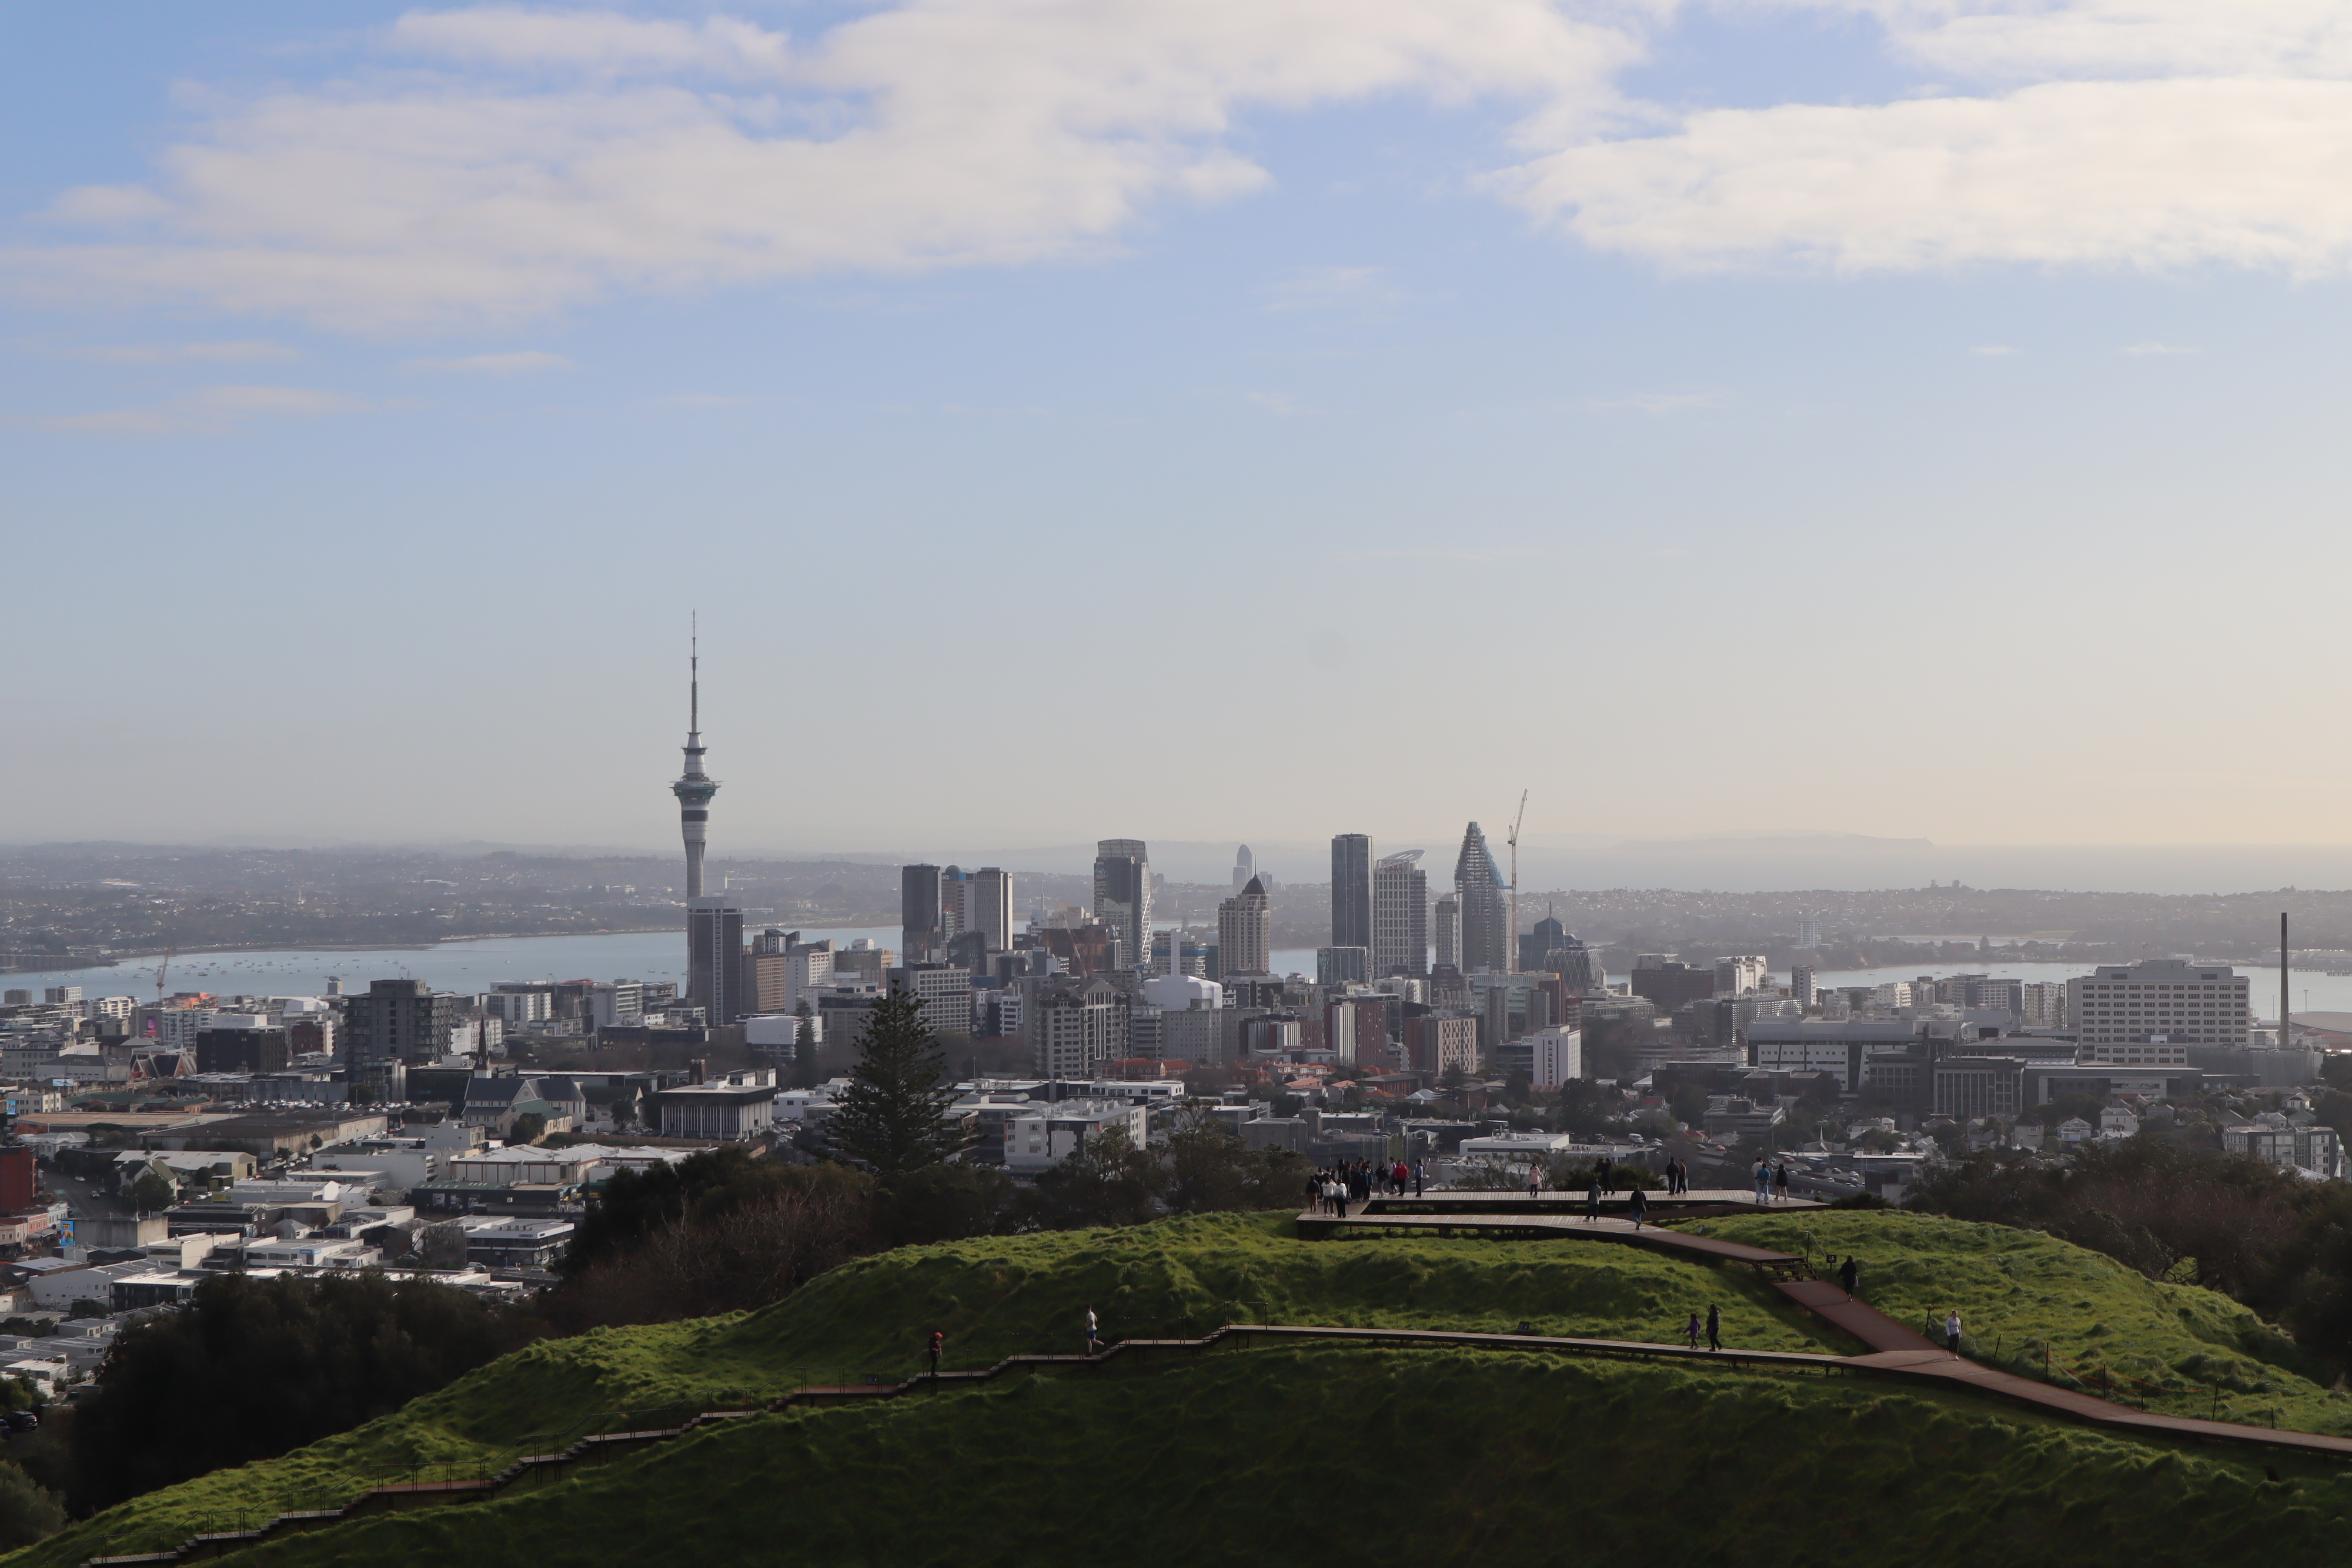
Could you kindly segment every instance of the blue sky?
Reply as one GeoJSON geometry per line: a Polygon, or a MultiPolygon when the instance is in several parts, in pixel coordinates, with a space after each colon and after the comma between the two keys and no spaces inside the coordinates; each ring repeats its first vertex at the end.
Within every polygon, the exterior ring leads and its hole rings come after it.
{"type": "Polygon", "coordinates": [[[870,7],[18,6],[0,22],[0,552],[15,584],[0,838],[287,836],[665,842],[688,612],[700,611],[720,828],[745,848],[1058,843],[1101,835],[1305,840],[1344,828],[1440,843],[1531,791],[1529,838],[1805,828],[1982,843],[2340,841],[2332,778],[2352,758],[2328,726],[2342,568],[2352,48],[2330,9],[2296,4],[1782,5],[915,0],[870,7]]]}

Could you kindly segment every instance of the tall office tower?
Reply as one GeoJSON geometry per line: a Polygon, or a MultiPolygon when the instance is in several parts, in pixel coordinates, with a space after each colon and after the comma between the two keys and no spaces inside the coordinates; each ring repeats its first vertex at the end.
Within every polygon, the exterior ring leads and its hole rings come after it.
{"type": "Polygon", "coordinates": [[[1800,950],[1811,951],[1818,949],[1821,942],[1820,922],[1817,915],[1806,913],[1800,915],[1797,946],[1800,950]]]}
{"type": "Polygon", "coordinates": [[[1271,931],[1270,902],[1258,877],[1253,877],[1240,894],[1221,903],[1218,912],[1220,976],[1267,974],[1271,969],[1270,935],[1271,931]]]}
{"type": "Polygon", "coordinates": [[[1138,968],[1148,965],[1152,930],[1150,916],[1151,888],[1147,847],[1142,841],[1108,839],[1098,841],[1094,871],[1094,897],[1097,920],[1111,929],[1121,944],[1115,963],[1119,969],[1138,968]]]}
{"type": "Polygon", "coordinates": [[[1245,843],[1237,847],[1235,862],[1232,873],[1232,886],[1235,895],[1244,891],[1250,880],[1257,875],[1256,864],[1253,852],[1245,843]]]}
{"type": "Polygon", "coordinates": [[[689,902],[701,896],[704,890],[703,867],[709,806],[719,785],[705,774],[703,765],[705,751],[698,734],[698,637],[690,641],[689,731],[684,748],[685,768],[683,775],[670,786],[681,807],[681,822],[687,862],[686,894],[689,902]]]}
{"type": "Polygon", "coordinates": [[[1463,939],[1462,903],[1458,896],[1448,894],[1439,898],[1435,905],[1434,925],[1435,965],[1460,973],[1462,965],[1463,939]]]}
{"type": "Polygon", "coordinates": [[[943,939],[950,944],[971,930],[971,909],[970,874],[958,866],[950,864],[940,873],[940,916],[943,939]]]}
{"type": "Polygon", "coordinates": [[[1385,857],[1377,863],[1372,875],[1372,938],[1373,973],[1376,977],[1396,974],[1424,976],[1428,969],[1429,906],[1426,873],[1416,864],[1423,852],[1414,850],[1385,857]]]}
{"type": "Polygon", "coordinates": [[[1317,949],[1317,984],[1328,987],[1369,983],[1371,977],[1370,949],[1364,946],[1334,945],[1317,949]]]}
{"type": "Polygon", "coordinates": [[[745,999],[741,905],[730,895],[719,894],[694,898],[688,904],[688,1004],[703,1009],[706,1027],[732,1025],[749,1013],[745,999]]]}
{"type": "Polygon", "coordinates": [[[971,873],[967,884],[966,929],[982,935],[991,952],[1011,951],[1013,929],[1012,880],[1008,873],[995,867],[983,867],[971,873]]]}
{"type": "Polygon", "coordinates": [[[422,981],[405,978],[373,981],[368,992],[347,997],[341,1051],[352,1098],[357,1103],[387,1103],[404,1097],[404,1072],[408,1063],[428,1065],[447,1052],[461,998],[451,993],[436,993],[422,981]]]}
{"type": "Polygon", "coordinates": [[[1335,835],[1331,841],[1331,946],[1369,948],[1372,947],[1372,841],[1370,835],[1349,833],[1335,835]]]}
{"type": "Polygon", "coordinates": [[[1461,933],[1461,968],[1465,974],[1481,971],[1502,973],[1510,969],[1508,900],[1507,883],[1475,821],[1467,825],[1455,872],[1456,893],[1460,902],[1461,933]]]}
{"type": "Polygon", "coordinates": [[[942,905],[942,878],[940,868],[930,863],[902,866],[902,927],[901,959],[907,963],[935,961],[943,956],[946,941],[942,905]]]}

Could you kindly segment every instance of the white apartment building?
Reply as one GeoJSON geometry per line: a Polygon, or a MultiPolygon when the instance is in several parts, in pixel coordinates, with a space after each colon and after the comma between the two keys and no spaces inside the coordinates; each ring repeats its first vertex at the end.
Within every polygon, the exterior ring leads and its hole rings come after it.
{"type": "Polygon", "coordinates": [[[1761,955],[1723,956],[1716,961],[1716,996],[1733,998],[1747,996],[1764,985],[1768,972],[1767,959],[1761,955]]]}
{"type": "Polygon", "coordinates": [[[2023,1009],[2019,1021],[2027,1028],[2063,1028],[2069,1020],[2067,985],[2060,982],[2029,982],[2023,986],[2023,1009]]]}
{"type": "Polygon", "coordinates": [[[1580,1029],[1556,1024],[1532,1032],[1527,1038],[1532,1052],[1531,1086],[1543,1090],[1555,1090],[1567,1082],[1582,1077],[1580,1029]]]}
{"type": "Polygon", "coordinates": [[[2186,1067],[2188,1046],[2247,1047],[2252,1020],[2247,977],[2237,976],[2231,967],[2179,959],[2153,959],[2128,966],[2102,967],[2091,975],[2068,980],[2067,1010],[2078,1039],[2077,1061],[2084,1063],[2186,1067]]]}
{"type": "Polygon", "coordinates": [[[1144,1105],[1088,1098],[1038,1105],[1009,1121],[1005,1135],[1005,1166],[1015,1173],[1042,1171],[1083,1148],[1087,1141],[1115,1130],[1124,1132],[1131,1146],[1142,1148],[1148,1142],[1149,1111],[1144,1105]]]}

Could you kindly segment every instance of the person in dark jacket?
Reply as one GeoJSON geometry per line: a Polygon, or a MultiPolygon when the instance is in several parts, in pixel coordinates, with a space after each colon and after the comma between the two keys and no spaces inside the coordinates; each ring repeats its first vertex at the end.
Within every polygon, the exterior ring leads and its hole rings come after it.
{"type": "Polygon", "coordinates": [[[1718,1306],[1711,1303],[1706,1312],[1706,1328],[1711,1352],[1717,1352],[1721,1349],[1720,1335],[1721,1319],[1718,1306]]]}
{"type": "Polygon", "coordinates": [[[1643,1228],[1646,1214],[1646,1196],[1643,1189],[1634,1186],[1629,1193],[1628,1216],[1633,1222],[1637,1230],[1643,1228]]]}
{"type": "Polygon", "coordinates": [[[1858,1260],[1854,1255],[1847,1254],[1839,1270],[1839,1280],[1843,1291],[1850,1300],[1855,1298],[1858,1292],[1859,1276],[1858,1260]]]}

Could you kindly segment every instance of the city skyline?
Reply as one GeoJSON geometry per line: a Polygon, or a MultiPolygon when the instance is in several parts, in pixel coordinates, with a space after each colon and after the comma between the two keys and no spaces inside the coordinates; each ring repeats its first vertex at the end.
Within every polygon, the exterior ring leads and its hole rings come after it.
{"type": "Polygon", "coordinates": [[[646,789],[671,776],[674,643],[698,606],[728,724],[730,839],[748,849],[1064,843],[1072,810],[1165,840],[1320,841],[1337,818],[1388,842],[1425,844],[1536,789],[1527,838],[1808,831],[1960,844],[2334,844],[2351,743],[2311,722],[2347,544],[2332,435],[2348,407],[2336,368],[2352,313],[2328,152],[2346,134],[2338,57],[2306,16],[2263,5],[2123,19],[2095,5],[1612,9],[1578,5],[1133,6],[1102,27],[1079,3],[973,10],[1030,96],[955,92],[938,0],[871,7],[171,7],[126,34],[86,9],[19,8],[0,21],[0,459],[10,474],[8,561],[26,583],[15,627],[44,676],[14,694],[0,773],[0,840],[292,838],[651,844],[646,789]],[[1019,678],[1112,588],[1162,660],[1055,663],[1059,701],[1140,721],[1163,684],[1293,702],[1346,688],[1515,746],[1464,747],[1445,777],[1331,768],[1313,747],[1260,747],[1246,779],[1172,755],[1044,798],[1010,768],[933,777],[971,699],[950,646],[1019,678]],[[1928,716],[1994,704],[2031,766],[1968,745],[1949,766],[1765,765],[1941,738],[1928,716]],[[1603,762],[1553,693],[1564,684],[1649,729],[1660,751],[1704,723],[1709,767],[1603,762]],[[442,743],[385,749],[326,789],[284,789],[287,747],[316,754],[381,712],[415,715],[442,743]],[[1508,684],[1383,657],[1394,632],[1470,606],[1508,684]],[[2210,716],[2187,758],[2081,737],[2073,711],[2120,701],[2210,716]],[[538,769],[530,791],[483,792],[449,754],[499,760],[592,714],[596,766],[538,769]],[[846,747],[826,701],[870,690],[898,720],[846,747]],[[987,147],[987,179],[944,190],[941,146],[987,147]],[[92,622],[88,606],[154,584],[169,608],[92,622]],[[2199,157],[2164,152],[2177,123],[2200,126],[2199,157]],[[1949,190],[1889,172],[1945,162],[1949,190]],[[126,767],[47,767],[128,747],[126,767]]]}

